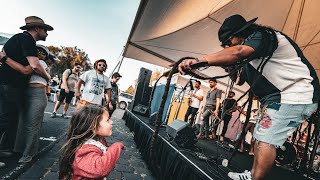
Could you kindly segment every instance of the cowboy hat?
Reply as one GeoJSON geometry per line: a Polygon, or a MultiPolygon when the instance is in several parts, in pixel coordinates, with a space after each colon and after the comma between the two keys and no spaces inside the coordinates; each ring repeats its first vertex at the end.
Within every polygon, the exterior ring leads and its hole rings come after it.
{"type": "Polygon", "coordinates": [[[230,37],[244,30],[254,23],[258,18],[257,17],[249,21],[246,21],[242,16],[237,14],[238,15],[233,15],[225,19],[218,32],[218,34],[220,42],[222,42],[222,45],[224,45],[230,37]]]}
{"type": "Polygon", "coordinates": [[[49,25],[44,23],[44,21],[40,18],[36,16],[28,16],[30,17],[26,17],[25,20],[26,25],[25,25],[21,27],[20,28],[20,29],[25,30],[26,30],[31,27],[41,27],[49,31],[52,31],[53,29],[53,27],[49,25]]]}

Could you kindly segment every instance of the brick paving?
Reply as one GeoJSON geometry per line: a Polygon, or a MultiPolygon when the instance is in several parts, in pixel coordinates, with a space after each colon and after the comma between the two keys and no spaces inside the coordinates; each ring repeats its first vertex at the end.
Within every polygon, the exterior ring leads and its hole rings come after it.
{"type": "MultiPolygon", "coordinates": [[[[133,135],[130,131],[125,124],[125,121],[121,119],[124,113],[124,110],[116,110],[113,115],[113,135],[107,138],[107,143],[111,144],[119,141],[124,143],[125,147],[121,154],[120,158],[112,172],[108,175],[107,179],[136,180],[151,180],[156,179],[149,170],[145,162],[143,161],[139,151],[133,139],[133,135]]],[[[60,140],[52,149],[45,154],[30,168],[24,173],[17,178],[21,180],[30,179],[35,179],[54,180],[58,179],[58,175],[59,167],[58,163],[60,154],[59,150],[63,144],[63,140],[60,140]]]]}

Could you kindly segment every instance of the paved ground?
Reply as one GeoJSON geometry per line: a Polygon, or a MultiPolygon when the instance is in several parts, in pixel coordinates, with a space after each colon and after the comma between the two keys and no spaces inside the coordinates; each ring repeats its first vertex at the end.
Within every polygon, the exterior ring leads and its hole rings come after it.
{"type": "MultiPolygon", "coordinates": [[[[126,148],[123,150],[119,160],[116,165],[116,166],[107,179],[140,180],[151,180],[155,179],[151,173],[148,169],[146,164],[142,159],[133,139],[133,135],[130,131],[126,126],[124,121],[121,119],[123,115],[124,111],[122,110],[116,110],[113,116],[113,135],[107,138],[107,142],[110,144],[114,142],[123,142],[126,148]]],[[[61,139],[55,144],[51,150],[39,157],[39,160],[34,163],[27,171],[20,175],[18,179],[22,180],[37,179],[54,180],[58,179],[58,174],[59,168],[58,163],[59,155],[59,151],[65,139],[61,139]]]]}

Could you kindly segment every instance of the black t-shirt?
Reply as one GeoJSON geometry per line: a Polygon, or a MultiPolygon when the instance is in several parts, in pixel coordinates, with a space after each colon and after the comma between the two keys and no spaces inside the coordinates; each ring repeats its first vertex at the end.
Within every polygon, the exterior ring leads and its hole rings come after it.
{"type": "Polygon", "coordinates": [[[223,103],[221,104],[224,104],[224,110],[225,110],[227,115],[231,115],[232,114],[231,109],[232,111],[232,107],[236,106],[235,103],[236,105],[236,100],[234,99],[225,99],[223,103]]]}
{"type": "MultiPolygon", "coordinates": [[[[29,56],[37,56],[36,43],[36,42],[33,38],[29,33],[25,31],[25,32],[14,35],[13,37],[8,40],[4,46],[4,49],[8,57],[19,63],[24,66],[29,65],[28,61],[26,57],[29,56]]],[[[13,69],[9,66],[6,64],[2,64],[0,68],[0,83],[4,83],[12,85],[16,87],[21,87],[27,85],[28,82],[30,77],[29,75],[24,75],[13,69]]]]}
{"type": "Polygon", "coordinates": [[[112,104],[117,104],[118,96],[119,93],[118,86],[116,83],[112,82],[111,83],[111,87],[112,85],[111,92],[111,96],[110,100],[112,104]]]}

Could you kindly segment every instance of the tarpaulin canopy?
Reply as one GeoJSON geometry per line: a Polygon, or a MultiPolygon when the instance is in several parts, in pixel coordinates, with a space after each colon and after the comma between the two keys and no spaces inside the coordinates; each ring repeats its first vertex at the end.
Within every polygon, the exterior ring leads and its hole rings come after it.
{"type": "MultiPolygon", "coordinates": [[[[220,43],[218,39],[218,30],[225,18],[235,14],[240,14],[248,20],[258,17],[256,23],[268,26],[283,32],[292,38],[299,46],[303,51],[306,56],[316,69],[318,76],[320,76],[320,65],[319,61],[320,57],[320,18],[318,18],[318,9],[320,6],[320,0],[217,0],[142,0],[139,7],[123,56],[130,58],[146,62],[165,67],[183,57],[189,56],[198,57],[221,50],[220,43]]],[[[217,67],[211,67],[203,71],[204,74],[212,76],[225,74],[224,69],[217,67]]],[[[227,83],[226,78],[219,81],[227,83]]],[[[248,86],[240,88],[245,90],[248,86]]]]}

